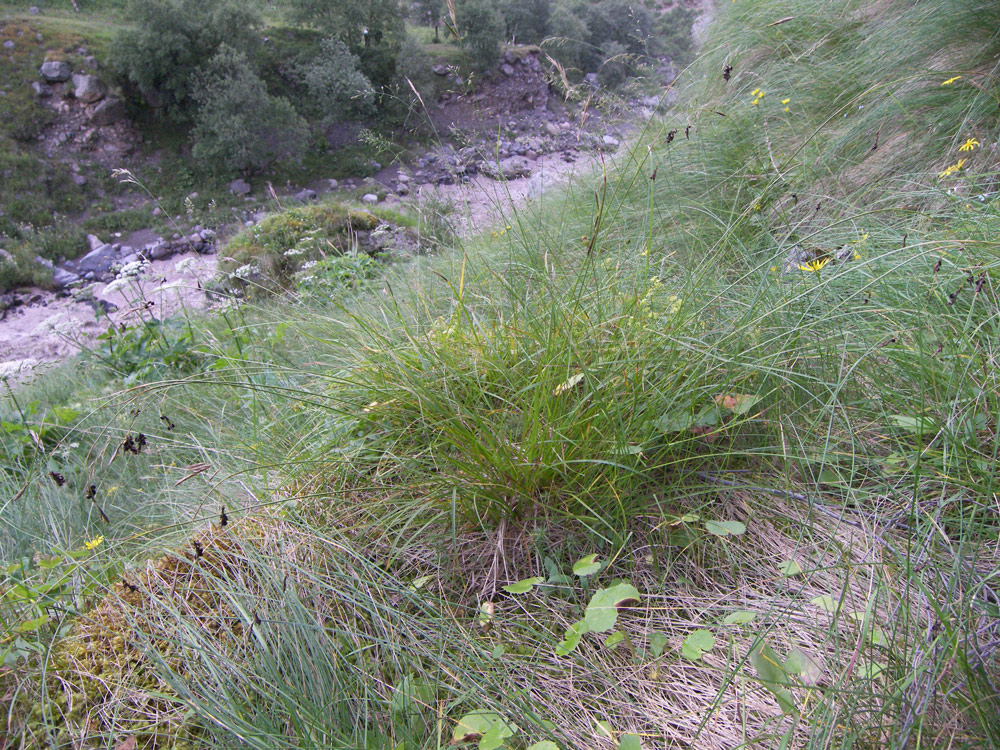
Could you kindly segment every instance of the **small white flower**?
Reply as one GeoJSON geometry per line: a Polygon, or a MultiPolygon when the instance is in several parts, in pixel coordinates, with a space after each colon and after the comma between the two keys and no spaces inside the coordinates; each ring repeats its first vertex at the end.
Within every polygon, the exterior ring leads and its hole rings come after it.
{"type": "Polygon", "coordinates": [[[187,271],[195,266],[195,259],[192,257],[188,257],[181,260],[175,264],[175,272],[182,273],[187,271]]]}

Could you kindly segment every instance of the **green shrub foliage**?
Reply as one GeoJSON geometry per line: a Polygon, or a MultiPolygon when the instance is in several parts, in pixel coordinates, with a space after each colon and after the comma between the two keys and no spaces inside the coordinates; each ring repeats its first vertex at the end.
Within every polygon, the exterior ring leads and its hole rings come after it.
{"type": "Polygon", "coordinates": [[[327,38],[321,42],[318,52],[313,58],[298,67],[297,74],[307,91],[311,107],[324,125],[372,112],[375,96],[375,92],[369,80],[360,70],[360,59],[351,53],[343,41],[333,38],[327,38]]]}
{"type": "Polygon", "coordinates": [[[206,3],[201,0],[131,0],[130,9],[134,24],[116,35],[112,50],[113,64],[122,79],[123,87],[133,101],[162,109],[173,119],[183,121],[190,120],[195,110],[195,73],[224,45],[248,54],[260,40],[256,30],[262,25],[261,17],[250,4],[229,0],[206,3]]]}
{"type": "Polygon", "coordinates": [[[503,21],[494,3],[487,0],[466,0],[456,4],[456,14],[459,30],[463,35],[465,46],[475,68],[481,72],[491,69],[497,64],[504,35],[503,21]]]}
{"type": "Polygon", "coordinates": [[[271,96],[243,53],[224,44],[218,52],[194,78],[196,83],[195,97],[198,107],[192,136],[194,157],[217,171],[239,171],[245,173],[260,171],[276,160],[295,157],[301,153],[306,145],[308,133],[306,124],[286,99],[271,96]]]}

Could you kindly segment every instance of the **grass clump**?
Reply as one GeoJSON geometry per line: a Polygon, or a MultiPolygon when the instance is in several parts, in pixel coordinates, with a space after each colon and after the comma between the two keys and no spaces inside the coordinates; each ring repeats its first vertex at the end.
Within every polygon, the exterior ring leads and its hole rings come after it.
{"type": "Polygon", "coordinates": [[[242,293],[250,291],[266,293],[290,288],[294,274],[301,269],[304,263],[329,256],[341,255],[351,247],[359,232],[372,232],[379,224],[379,219],[370,212],[351,209],[336,203],[325,203],[286,210],[268,217],[237,235],[226,245],[222,267],[234,289],[242,293]]]}

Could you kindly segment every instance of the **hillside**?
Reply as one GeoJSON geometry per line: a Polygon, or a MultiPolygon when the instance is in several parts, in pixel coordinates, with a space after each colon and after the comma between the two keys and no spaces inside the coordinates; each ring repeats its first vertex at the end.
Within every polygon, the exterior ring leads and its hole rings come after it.
{"type": "Polygon", "coordinates": [[[217,314],[143,321],[107,335],[88,357],[7,393],[2,407],[0,553],[5,566],[0,683],[9,747],[500,748],[988,748],[1000,745],[1000,508],[997,504],[998,339],[998,2],[739,0],[716,5],[698,56],[672,84],[676,102],[594,172],[527,205],[498,204],[502,222],[465,238],[441,234],[433,252],[382,265],[362,250],[378,222],[332,202],[280,212],[237,236],[222,253],[262,274],[238,277],[278,294],[246,294],[217,314]],[[286,265],[297,253],[326,248],[313,266],[286,265]]]}

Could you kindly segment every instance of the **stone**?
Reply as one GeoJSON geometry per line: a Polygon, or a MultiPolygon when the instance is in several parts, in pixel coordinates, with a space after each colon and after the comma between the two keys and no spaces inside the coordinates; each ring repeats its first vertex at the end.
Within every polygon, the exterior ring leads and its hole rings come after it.
{"type": "Polygon", "coordinates": [[[88,104],[97,102],[104,98],[108,92],[107,86],[96,76],[88,74],[74,74],[72,77],[75,90],[75,95],[78,100],[88,104]]]}
{"type": "Polygon", "coordinates": [[[53,270],[52,280],[57,288],[65,288],[72,285],[80,280],[80,275],[61,267],[58,267],[53,270]]]}
{"type": "Polygon", "coordinates": [[[29,9],[29,13],[33,15],[37,15],[41,12],[37,6],[31,6],[29,9]]]}
{"type": "Polygon", "coordinates": [[[531,167],[526,158],[518,156],[500,160],[498,163],[495,159],[483,162],[480,166],[482,173],[493,179],[507,179],[511,180],[529,176],[531,173],[531,167]]]}
{"type": "Polygon", "coordinates": [[[17,44],[12,40],[6,40],[2,45],[4,49],[9,50],[13,50],[17,44]]]}
{"type": "Polygon", "coordinates": [[[96,58],[92,55],[84,58],[84,65],[90,69],[95,70],[99,68],[99,64],[96,58]]]}
{"type": "Polygon", "coordinates": [[[251,185],[242,179],[233,180],[229,185],[229,190],[231,194],[238,196],[244,196],[249,195],[251,191],[251,185]]]}
{"type": "Polygon", "coordinates": [[[105,243],[95,235],[89,234],[86,237],[88,244],[89,250],[92,251],[102,247],[105,243]]]}
{"type": "Polygon", "coordinates": [[[42,98],[47,98],[52,96],[53,92],[51,88],[48,84],[37,81],[31,83],[31,87],[37,97],[42,98]]]}
{"type": "Polygon", "coordinates": [[[620,142],[612,136],[608,135],[604,135],[602,140],[604,145],[609,148],[614,149],[618,147],[620,142]]]}
{"type": "Polygon", "coordinates": [[[39,70],[39,75],[48,82],[63,82],[68,81],[72,73],[72,69],[68,62],[62,61],[47,61],[42,64],[39,70]]]}
{"type": "Polygon", "coordinates": [[[111,245],[104,244],[91,251],[77,261],[76,264],[77,270],[85,275],[89,273],[95,274],[95,278],[99,275],[107,274],[111,269],[117,259],[117,255],[111,245]]]}
{"type": "Polygon", "coordinates": [[[216,236],[216,232],[211,229],[204,229],[200,231],[200,237],[207,242],[214,240],[216,236]]]}
{"type": "Polygon", "coordinates": [[[82,187],[86,185],[88,181],[86,177],[82,175],[78,174],[73,174],[72,179],[73,183],[79,187],[82,187]]]}
{"type": "Polygon", "coordinates": [[[449,72],[449,68],[445,65],[441,64],[437,64],[432,67],[433,73],[437,75],[442,77],[447,76],[449,72]]]}
{"type": "Polygon", "coordinates": [[[174,254],[172,244],[161,241],[146,245],[145,254],[152,260],[160,260],[169,257],[174,254]]]}
{"type": "Polygon", "coordinates": [[[547,122],[545,125],[545,129],[547,133],[551,136],[557,136],[563,131],[558,124],[551,122],[547,122]]]}
{"type": "Polygon", "coordinates": [[[334,190],[338,188],[339,183],[338,180],[332,178],[327,180],[328,184],[330,190],[334,190]]]}
{"type": "Polygon", "coordinates": [[[361,198],[361,202],[370,205],[378,203],[379,199],[377,195],[372,193],[365,193],[361,198]]]}
{"type": "Polygon", "coordinates": [[[313,190],[307,188],[300,191],[294,196],[297,201],[304,203],[318,201],[318,194],[313,190]]]}
{"type": "Polygon", "coordinates": [[[515,69],[509,64],[505,63],[500,67],[501,71],[504,75],[509,77],[514,75],[515,69]]]}
{"type": "Polygon", "coordinates": [[[397,176],[397,181],[402,184],[408,184],[410,181],[410,176],[405,173],[400,172],[397,176]]]}

